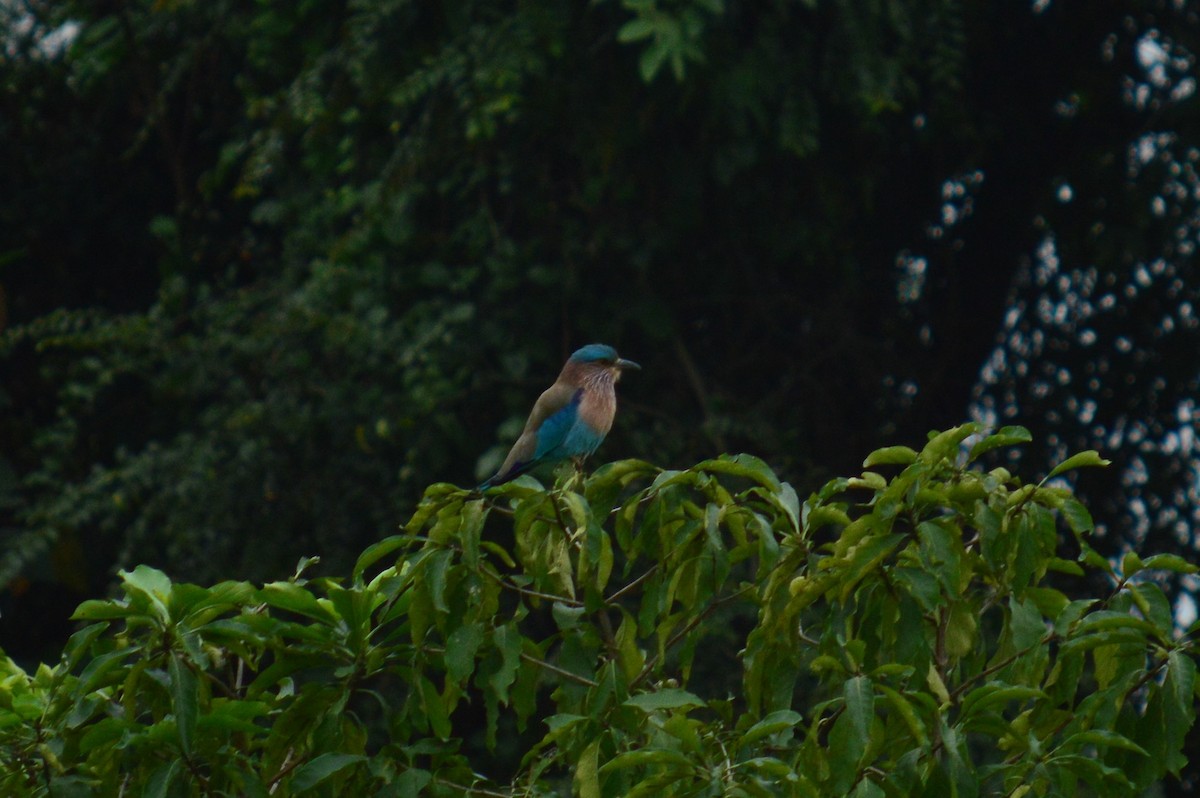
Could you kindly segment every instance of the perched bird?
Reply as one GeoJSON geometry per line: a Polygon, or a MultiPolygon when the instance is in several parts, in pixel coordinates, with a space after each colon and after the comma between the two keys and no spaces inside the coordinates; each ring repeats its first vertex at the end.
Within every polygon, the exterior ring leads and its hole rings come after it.
{"type": "Polygon", "coordinates": [[[507,482],[541,463],[570,459],[581,461],[596,450],[611,428],[616,410],[615,386],[625,369],[641,369],[637,363],[619,357],[615,349],[604,344],[590,344],[575,351],[566,362],[555,383],[538,397],[521,434],[498,471],[479,486],[481,490],[507,482]]]}

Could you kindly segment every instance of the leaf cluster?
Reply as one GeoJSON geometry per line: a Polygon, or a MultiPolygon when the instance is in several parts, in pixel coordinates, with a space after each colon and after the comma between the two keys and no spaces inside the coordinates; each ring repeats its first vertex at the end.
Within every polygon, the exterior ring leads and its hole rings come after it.
{"type": "MultiPolygon", "coordinates": [[[[110,794],[117,789],[152,795],[478,795],[687,796],[1134,795],[1183,765],[1181,742],[1194,721],[1195,629],[1177,631],[1154,572],[1197,570],[1176,556],[1128,557],[1117,568],[1089,547],[1090,514],[1067,490],[1049,483],[1025,484],[1002,468],[984,472],[972,463],[984,452],[1030,439],[1015,426],[991,433],[969,424],[931,436],[921,451],[895,446],[870,454],[860,476],[833,480],[803,501],[759,459],[723,456],[681,471],[621,460],[547,491],[528,476],[483,495],[442,484],[431,486],[402,533],[369,546],[346,578],[309,577],[309,560],[287,581],[192,586],[143,565],[121,574],[121,598],[85,602],[61,662],[26,673],[6,659],[0,689],[0,788],[10,795],[110,794]],[[1073,599],[1055,583],[1094,572],[1110,580],[1104,595],[1073,599]]],[[[1064,461],[1057,471],[1104,463],[1090,451],[1064,461]]]]}

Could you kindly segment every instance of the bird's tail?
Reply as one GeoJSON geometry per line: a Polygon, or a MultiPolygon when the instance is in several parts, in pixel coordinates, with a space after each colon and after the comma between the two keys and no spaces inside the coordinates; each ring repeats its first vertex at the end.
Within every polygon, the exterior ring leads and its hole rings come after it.
{"type": "Polygon", "coordinates": [[[504,484],[513,480],[530,469],[536,463],[532,462],[518,462],[505,472],[498,472],[481,483],[475,490],[481,492],[493,487],[504,484]]]}

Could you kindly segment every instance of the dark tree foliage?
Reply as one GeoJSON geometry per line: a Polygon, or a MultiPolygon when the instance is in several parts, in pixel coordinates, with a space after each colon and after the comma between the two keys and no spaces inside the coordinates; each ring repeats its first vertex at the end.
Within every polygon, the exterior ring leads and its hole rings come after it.
{"type": "MultiPolygon", "coordinates": [[[[143,0],[125,4],[35,1],[1,9],[9,35],[0,58],[0,527],[5,543],[1,577],[53,591],[96,592],[118,567],[148,562],[195,581],[278,578],[301,555],[319,553],[335,566],[390,529],[432,480],[469,484],[496,464],[532,401],[575,345],[606,340],[643,363],[603,452],[681,465],[723,451],[754,451],[801,485],[854,469],[856,453],[973,415],[992,424],[1021,423],[1035,431],[1025,467],[1046,470],[1064,451],[1096,447],[1116,464],[1084,490],[1110,555],[1154,537],[1154,548],[1193,557],[1198,496],[1194,444],[1197,334],[1196,11],[1169,0],[1003,3],[944,0],[724,3],[713,0],[424,4],[327,0],[284,4],[143,0]]],[[[22,622],[6,611],[4,647],[22,622]]]]}

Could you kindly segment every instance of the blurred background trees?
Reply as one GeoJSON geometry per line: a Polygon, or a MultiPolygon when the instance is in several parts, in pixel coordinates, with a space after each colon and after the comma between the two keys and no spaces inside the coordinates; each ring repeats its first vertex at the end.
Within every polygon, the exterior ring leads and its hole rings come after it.
{"type": "MultiPolygon", "coordinates": [[[[801,488],[856,468],[864,452],[970,418],[1029,426],[1039,444],[1022,455],[1034,473],[1070,450],[1099,448],[1115,465],[1083,488],[1107,554],[1144,544],[1194,557],[1199,494],[1195,439],[1198,347],[1196,10],[1170,0],[1006,3],[897,0],[742,3],[713,0],[423,4],[330,0],[283,4],[177,0],[112,3],[27,1],[0,6],[0,428],[1,646],[15,656],[53,653],[74,603],[107,588],[117,567],[147,562],[187,581],[280,578],[304,555],[319,554],[334,573],[402,520],[430,481],[468,485],[495,466],[535,397],[575,346],[608,341],[646,368],[622,386],[622,411],[600,459],[633,456],[676,467],[725,451],[752,451],[801,488]]],[[[1186,584],[1173,586],[1184,614],[1192,609],[1186,584]]]]}

